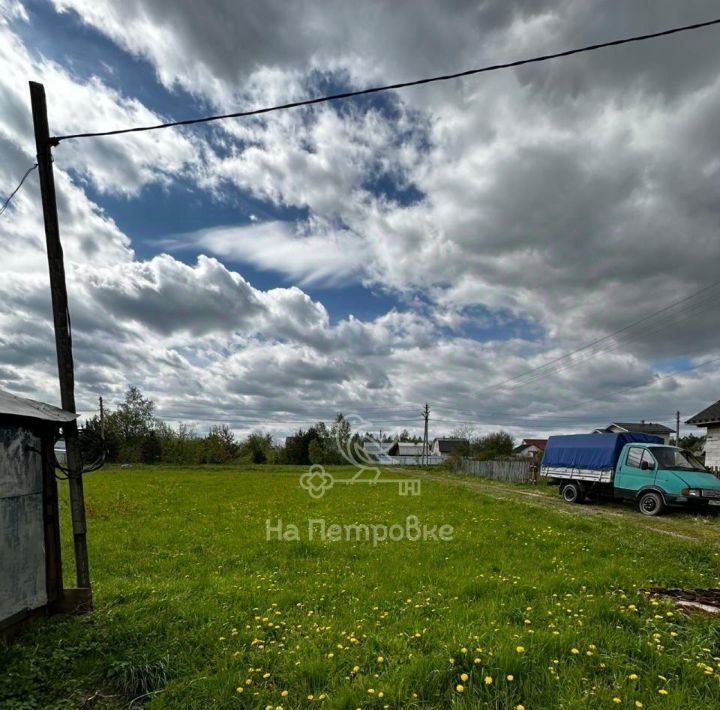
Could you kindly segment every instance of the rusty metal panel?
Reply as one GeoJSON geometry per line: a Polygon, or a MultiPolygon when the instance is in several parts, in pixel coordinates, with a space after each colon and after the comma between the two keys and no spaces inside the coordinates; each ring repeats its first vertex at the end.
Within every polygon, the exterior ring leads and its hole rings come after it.
{"type": "Polygon", "coordinates": [[[40,439],[25,428],[4,426],[0,430],[0,622],[23,611],[39,608],[47,603],[45,548],[45,535],[43,513],[43,475],[40,439]]]}

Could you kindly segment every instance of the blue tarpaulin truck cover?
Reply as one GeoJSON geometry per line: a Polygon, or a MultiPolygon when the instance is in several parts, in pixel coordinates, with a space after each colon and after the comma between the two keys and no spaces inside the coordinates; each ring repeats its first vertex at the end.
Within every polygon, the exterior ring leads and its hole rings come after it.
{"type": "Polygon", "coordinates": [[[601,470],[614,469],[622,449],[627,443],[645,443],[660,444],[664,443],[660,437],[638,433],[626,432],[628,433],[611,433],[551,436],[548,440],[541,465],[560,468],[571,468],[591,470],[601,470]]]}

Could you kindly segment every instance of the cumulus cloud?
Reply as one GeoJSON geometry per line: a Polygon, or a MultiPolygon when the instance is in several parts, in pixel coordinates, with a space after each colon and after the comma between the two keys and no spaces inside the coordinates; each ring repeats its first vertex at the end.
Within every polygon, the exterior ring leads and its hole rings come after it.
{"type": "MultiPolygon", "coordinates": [[[[619,335],[563,369],[501,383],[715,282],[720,221],[719,88],[720,44],[713,29],[408,92],[380,100],[291,112],[216,126],[211,147],[176,130],[121,141],[110,139],[62,147],[57,160],[77,335],[85,402],[103,388],[117,393],[132,373],[171,415],[224,416],[240,424],[274,416],[289,423],[318,412],[355,411],[411,427],[419,402],[432,401],[445,422],[486,421],[542,432],[579,416],[670,418],[680,402],[699,407],[720,382],[711,366],[664,378],[664,362],[710,363],[717,347],[713,319],[715,291],[619,335]],[[164,243],[172,254],[137,261],[128,236],[84,193],[83,184],[141,202],[143,184],[172,185],[180,174],[220,201],[245,194],[293,218],[251,218],[251,223],[208,227],[164,243]],[[358,282],[394,293],[407,305],[367,321],[344,317],[331,324],[326,307],[297,288],[259,290],[241,276],[243,263],[282,275],[305,288],[358,282]],[[534,326],[523,335],[498,326],[498,333],[472,338],[472,329],[498,324],[503,318],[534,326]],[[213,255],[183,265],[179,242],[213,255]]],[[[708,19],[715,13],[710,0],[632,4],[621,8],[607,0],[421,3],[359,3],[265,2],[250,8],[224,0],[201,10],[196,2],[155,0],[54,0],[54,7],[103,33],[127,52],[147,60],[170,93],[179,88],[217,108],[256,106],[348,85],[407,79],[708,19]]],[[[31,158],[25,75],[44,77],[59,89],[49,99],[57,133],[76,129],[81,106],[83,129],[154,122],[163,117],[98,78],[78,81],[69,69],[32,53],[6,24],[0,24],[0,57],[11,70],[0,77],[0,179],[9,185],[31,158]]],[[[38,197],[31,183],[14,205],[8,235],[6,295],[15,310],[0,315],[3,384],[12,386],[30,366],[50,371],[46,329],[22,325],[48,311],[43,295],[41,226],[29,205],[38,197]]],[[[26,16],[20,3],[4,1],[0,7],[18,23],[26,16]]]]}

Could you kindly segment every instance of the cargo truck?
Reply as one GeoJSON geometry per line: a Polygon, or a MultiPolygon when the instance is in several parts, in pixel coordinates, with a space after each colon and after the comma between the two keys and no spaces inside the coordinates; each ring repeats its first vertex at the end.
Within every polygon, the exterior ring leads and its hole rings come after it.
{"type": "Polygon", "coordinates": [[[676,447],[665,445],[661,437],[629,432],[580,435],[551,436],[548,440],[540,468],[540,476],[546,478],[549,485],[559,485],[561,495],[567,503],[580,503],[588,497],[607,497],[636,503],[641,513],[650,516],[660,515],[669,506],[693,506],[702,507],[720,505],[720,480],[689,453],[676,447]]]}

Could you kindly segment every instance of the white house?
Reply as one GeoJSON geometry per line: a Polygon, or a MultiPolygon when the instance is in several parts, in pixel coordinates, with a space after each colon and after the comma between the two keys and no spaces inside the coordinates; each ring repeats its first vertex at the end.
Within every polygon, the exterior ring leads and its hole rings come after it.
{"type": "Polygon", "coordinates": [[[520,445],[513,450],[513,454],[516,456],[538,460],[542,457],[547,443],[547,439],[523,439],[520,445]]]}
{"type": "Polygon", "coordinates": [[[449,456],[458,450],[466,456],[469,446],[469,440],[462,438],[448,437],[446,438],[436,438],[432,441],[430,453],[437,456],[449,456]]]}
{"type": "Polygon", "coordinates": [[[705,463],[707,467],[715,469],[720,467],[720,399],[685,422],[685,423],[706,428],[705,463]]]}

